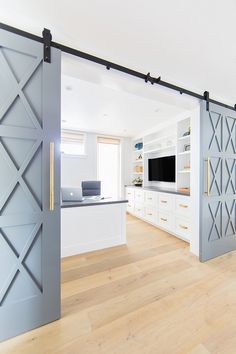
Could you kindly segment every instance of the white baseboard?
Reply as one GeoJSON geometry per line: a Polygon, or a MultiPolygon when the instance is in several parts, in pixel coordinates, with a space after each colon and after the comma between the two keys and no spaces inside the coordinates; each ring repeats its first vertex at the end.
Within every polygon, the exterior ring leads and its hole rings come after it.
{"type": "Polygon", "coordinates": [[[86,243],[80,244],[82,243],[75,244],[62,248],[61,252],[61,256],[62,258],[75,255],[82,254],[84,253],[93,251],[112,247],[120,245],[126,244],[126,241],[120,236],[118,237],[97,242],[90,243],[86,243]]]}

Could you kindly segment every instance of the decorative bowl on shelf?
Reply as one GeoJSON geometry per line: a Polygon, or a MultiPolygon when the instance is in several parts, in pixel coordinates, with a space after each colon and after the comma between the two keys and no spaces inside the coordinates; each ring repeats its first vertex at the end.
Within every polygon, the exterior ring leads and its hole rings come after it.
{"type": "Polygon", "coordinates": [[[141,142],[137,143],[136,143],[134,147],[135,147],[135,150],[141,150],[143,147],[143,143],[141,142]]]}

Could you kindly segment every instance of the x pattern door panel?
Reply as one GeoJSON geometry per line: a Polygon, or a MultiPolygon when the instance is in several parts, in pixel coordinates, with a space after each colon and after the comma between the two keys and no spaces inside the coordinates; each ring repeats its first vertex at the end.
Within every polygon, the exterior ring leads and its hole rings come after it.
{"type": "Polygon", "coordinates": [[[60,127],[60,51],[54,48],[51,49],[51,64],[43,62],[43,44],[19,36],[0,29],[0,183],[0,341],[60,318],[60,155],[59,151],[60,127]],[[50,141],[56,146],[54,158],[54,210],[49,210],[50,141]]]}
{"type": "Polygon", "coordinates": [[[201,229],[200,250],[202,261],[224,253],[231,250],[236,249],[236,219],[235,215],[236,185],[236,114],[232,113],[225,109],[212,104],[210,106],[210,112],[206,111],[204,101],[202,104],[201,122],[202,128],[201,133],[202,147],[202,156],[205,161],[203,171],[204,187],[202,191],[202,203],[201,229]]]}
{"type": "MultiPolygon", "coordinates": [[[[1,167],[0,188],[0,216],[11,216],[10,224],[0,225],[1,263],[7,270],[0,276],[0,306],[8,305],[12,302],[42,294],[42,276],[39,271],[41,259],[42,227],[42,141],[43,134],[42,127],[42,120],[38,118],[40,104],[35,105],[29,87],[41,88],[42,66],[42,57],[35,57],[4,47],[0,47],[0,65],[1,69],[0,84],[2,101],[0,107],[0,163],[1,167]],[[34,214],[35,222],[24,224],[24,214],[34,214]],[[15,214],[22,215],[22,223],[14,225],[14,218],[15,214]],[[34,263],[30,260],[34,257],[34,263]]],[[[37,94],[37,102],[39,102],[41,94],[39,88],[33,95],[37,94]]]]}

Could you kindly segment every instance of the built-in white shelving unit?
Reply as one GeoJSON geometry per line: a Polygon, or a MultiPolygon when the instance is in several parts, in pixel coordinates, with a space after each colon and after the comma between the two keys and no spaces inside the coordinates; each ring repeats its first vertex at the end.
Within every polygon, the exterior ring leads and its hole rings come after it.
{"type": "Polygon", "coordinates": [[[139,177],[140,178],[143,180],[143,169],[144,171],[143,164],[143,148],[140,149],[139,146],[137,149],[137,144],[142,144],[143,146],[143,139],[141,138],[133,141],[133,152],[132,165],[133,163],[132,172],[132,180],[139,177]]]}
{"type": "Polygon", "coordinates": [[[190,118],[186,118],[186,119],[179,121],[177,125],[177,160],[176,158],[177,164],[176,163],[177,170],[177,189],[190,188],[191,161],[191,123],[190,118]]]}
{"type": "Polygon", "coordinates": [[[159,182],[150,182],[148,179],[148,159],[158,157],[176,155],[176,182],[171,184],[170,188],[190,190],[190,182],[191,166],[190,162],[191,156],[191,139],[190,118],[185,118],[147,135],[133,141],[133,174],[132,179],[139,177],[143,178],[143,183],[145,186],[150,185],[154,186],[160,184],[159,182]],[[135,149],[136,143],[143,143],[143,148],[139,150],[135,149]]]}

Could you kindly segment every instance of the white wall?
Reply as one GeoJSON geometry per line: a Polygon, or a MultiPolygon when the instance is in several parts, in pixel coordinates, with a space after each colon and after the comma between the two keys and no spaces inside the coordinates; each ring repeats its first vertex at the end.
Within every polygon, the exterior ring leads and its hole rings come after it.
{"type": "MultiPolygon", "coordinates": [[[[85,151],[86,155],[79,157],[74,156],[62,155],[61,166],[61,183],[62,187],[77,187],[81,185],[81,181],[86,180],[97,180],[97,134],[91,133],[86,133],[86,146],[85,151]]],[[[124,185],[132,183],[131,182],[131,139],[127,138],[121,138],[121,195],[124,196],[124,185]]]]}

